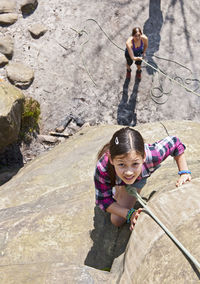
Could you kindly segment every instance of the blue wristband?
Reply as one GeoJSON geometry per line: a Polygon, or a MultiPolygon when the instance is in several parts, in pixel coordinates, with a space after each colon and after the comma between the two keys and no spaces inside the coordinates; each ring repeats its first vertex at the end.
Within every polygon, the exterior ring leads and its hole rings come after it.
{"type": "Polygon", "coordinates": [[[136,210],[133,208],[131,208],[128,212],[126,218],[126,222],[129,223],[130,223],[130,220],[133,214],[136,210]]]}
{"type": "Polygon", "coordinates": [[[191,171],[187,170],[183,170],[178,172],[179,175],[186,174],[191,174],[191,171]]]}

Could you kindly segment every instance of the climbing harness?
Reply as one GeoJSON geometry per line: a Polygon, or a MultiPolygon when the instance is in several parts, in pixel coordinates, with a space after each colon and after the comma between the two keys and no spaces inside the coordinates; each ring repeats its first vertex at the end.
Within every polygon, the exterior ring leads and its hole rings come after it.
{"type": "Polygon", "coordinates": [[[138,193],[136,188],[132,187],[134,186],[128,185],[127,188],[130,194],[134,196],[138,201],[146,210],[149,214],[160,226],[165,232],[176,244],[184,253],[193,263],[199,270],[200,268],[200,264],[190,253],[178,240],[167,228],[155,215],[149,208],[146,204],[147,204],[138,193]]]}
{"type": "MultiPolygon", "coordinates": [[[[173,78],[168,75],[158,67],[155,67],[151,64],[147,62],[143,59],[141,59],[144,63],[155,71],[161,74],[171,81],[178,85],[182,87],[187,91],[195,95],[200,97],[200,94],[196,92],[199,87],[199,86],[194,90],[190,89],[187,85],[189,85],[191,81],[195,81],[199,83],[200,85],[200,80],[196,79],[186,78],[184,82],[180,76],[176,76],[173,78]]],[[[163,104],[168,100],[167,96],[171,94],[171,90],[168,92],[164,92],[162,86],[158,87],[153,86],[150,90],[150,95],[153,101],[158,104],[163,104]],[[160,99],[164,94],[167,97],[162,101],[161,102],[157,99],[160,99]],[[161,94],[156,96],[154,90],[158,90],[161,94]]],[[[115,46],[122,51],[126,51],[124,49],[119,46],[113,41],[111,39],[108,35],[102,28],[98,22],[94,19],[90,18],[85,21],[91,21],[97,24],[97,25],[110,42],[115,46]]],[[[85,69],[95,86],[97,86],[96,82],[94,80],[86,67],[86,65],[84,62],[82,54],[83,52],[83,46],[90,40],[88,40],[82,44],[82,48],[81,53],[82,61],[85,69]]],[[[171,62],[173,62],[186,69],[192,73],[192,71],[187,67],[183,65],[176,61],[168,59],[154,55],[151,55],[154,57],[171,62]]],[[[84,29],[79,32],[72,28],[70,29],[74,30],[80,36],[84,31],[87,35],[87,33],[84,29]]]]}

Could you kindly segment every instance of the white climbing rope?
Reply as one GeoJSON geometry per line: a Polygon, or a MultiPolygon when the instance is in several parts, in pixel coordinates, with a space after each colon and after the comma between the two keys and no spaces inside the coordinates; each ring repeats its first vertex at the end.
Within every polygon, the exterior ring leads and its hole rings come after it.
{"type": "MultiPolygon", "coordinates": [[[[144,63],[145,64],[155,70],[155,71],[160,73],[171,81],[172,81],[182,87],[189,92],[194,94],[195,95],[200,97],[200,94],[195,91],[194,91],[186,86],[186,85],[179,82],[168,75],[158,68],[157,68],[152,65],[148,63],[143,59],[142,60],[144,63]]],[[[90,18],[85,21],[91,21],[97,24],[100,29],[111,43],[115,46],[122,51],[126,51],[124,49],[119,46],[113,41],[111,39],[103,29],[99,23],[94,19],[92,18],[90,18]]],[[[157,56],[155,56],[155,57],[178,64],[186,69],[190,70],[190,69],[183,65],[175,61],[164,58],[157,56]]],[[[95,85],[97,85],[91,77],[91,76],[88,71],[89,70],[86,70],[88,74],[92,80],[95,85]]],[[[73,30],[77,32],[75,29],[71,29],[73,30]]],[[[83,44],[85,44],[89,41],[87,41],[83,44]]],[[[199,81],[198,79],[197,81],[199,81]]]]}

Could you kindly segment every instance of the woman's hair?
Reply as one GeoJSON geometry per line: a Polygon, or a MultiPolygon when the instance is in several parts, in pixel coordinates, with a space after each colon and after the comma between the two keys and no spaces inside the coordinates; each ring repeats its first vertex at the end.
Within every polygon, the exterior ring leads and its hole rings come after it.
{"type": "Polygon", "coordinates": [[[132,36],[133,36],[139,31],[142,36],[142,32],[140,28],[141,27],[136,27],[134,28],[133,28],[132,32],[132,36]]]}
{"type": "MultiPolygon", "coordinates": [[[[100,159],[105,152],[109,151],[112,161],[116,156],[120,155],[124,155],[128,154],[131,150],[133,150],[143,158],[145,157],[144,142],[143,138],[139,132],[133,129],[128,127],[125,127],[115,132],[110,141],[110,142],[103,146],[103,147],[99,152],[97,158],[100,159]]],[[[113,166],[108,160],[108,172],[110,176],[111,180],[111,184],[114,185],[115,183],[115,171],[113,166]]]]}

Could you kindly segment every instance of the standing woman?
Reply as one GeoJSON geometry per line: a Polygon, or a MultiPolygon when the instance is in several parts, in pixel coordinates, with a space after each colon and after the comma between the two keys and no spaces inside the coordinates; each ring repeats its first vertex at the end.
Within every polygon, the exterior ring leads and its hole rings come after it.
{"type": "Polygon", "coordinates": [[[130,67],[132,64],[134,60],[137,67],[136,73],[136,77],[139,79],[141,79],[141,71],[142,73],[141,66],[142,60],[140,59],[144,58],[148,44],[148,39],[146,35],[144,35],[139,27],[135,27],[132,31],[132,36],[128,38],[128,39],[126,42],[126,46],[125,55],[127,63],[127,78],[130,78],[131,76],[131,69],[130,67]]]}

